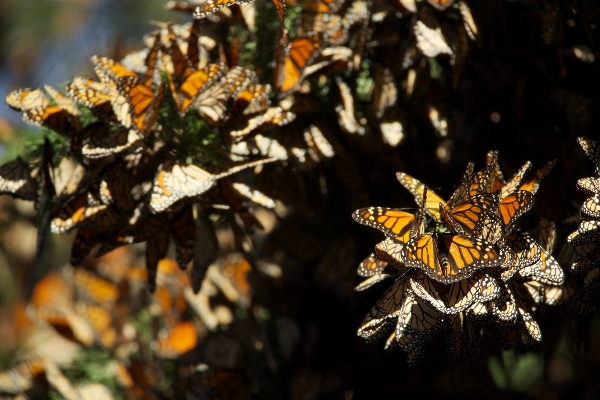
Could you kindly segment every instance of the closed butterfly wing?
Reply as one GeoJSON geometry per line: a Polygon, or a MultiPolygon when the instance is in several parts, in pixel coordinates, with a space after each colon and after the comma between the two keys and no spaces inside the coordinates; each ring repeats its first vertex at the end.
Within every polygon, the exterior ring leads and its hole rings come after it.
{"type": "Polygon", "coordinates": [[[181,199],[189,197],[194,197],[203,193],[210,189],[216,182],[215,176],[200,168],[194,165],[182,165],[176,162],[170,160],[165,162],[159,170],[154,180],[153,191],[150,202],[150,207],[153,212],[162,212],[181,199]]]}
{"type": "Polygon", "coordinates": [[[14,160],[5,164],[0,167],[0,194],[7,194],[15,198],[19,198],[25,200],[35,200],[37,197],[37,187],[31,176],[31,172],[29,166],[24,160],[18,157],[14,160]]]}
{"type": "Polygon", "coordinates": [[[527,161],[499,190],[498,195],[501,200],[517,191],[527,173],[528,173],[532,166],[531,162],[527,161]]]}
{"type": "Polygon", "coordinates": [[[393,327],[395,320],[400,314],[403,308],[412,300],[410,294],[409,286],[406,279],[399,279],[394,284],[383,296],[367,315],[363,321],[358,331],[358,336],[365,338],[369,343],[377,340],[388,332],[393,327]]]}
{"type": "MultiPolygon", "coordinates": [[[[408,190],[409,190],[414,197],[416,202],[419,207],[423,205],[423,200],[425,185],[415,178],[405,173],[399,172],[396,175],[399,182],[408,190]]],[[[446,205],[446,202],[431,189],[427,188],[427,197],[424,210],[438,222],[443,222],[439,210],[440,204],[446,205]]]]}
{"type": "Polygon", "coordinates": [[[568,243],[574,246],[582,246],[594,243],[600,242],[600,221],[594,220],[588,221],[582,221],[579,225],[577,230],[569,235],[567,239],[568,243]]]}
{"type": "Polygon", "coordinates": [[[359,276],[364,277],[370,277],[375,275],[382,274],[385,270],[388,264],[387,262],[382,260],[374,253],[363,260],[359,265],[357,272],[359,276]]]}
{"type": "Polygon", "coordinates": [[[588,195],[595,195],[600,194],[600,177],[586,177],[578,180],[577,184],[577,188],[584,193],[588,195]]]}
{"type": "Polygon", "coordinates": [[[562,269],[556,260],[549,253],[542,249],[539,261],[532,265],[521,269],[518,272],[519,276],[525,278],[529,277],[541,283],[549,285],[563,285],[565,276],[562,269]]]}
{"type": "Polygon", "coordinates": [[[200,93],[193,104],[194,108],[203,120],[212,126],[217,125],[225,120],[228,115],[228,106],[230,94],[221,83],[217,83],[200,93]]]}
{"type": "Polygon", "coordinates": [[[453,207],[457,204],[466,200],[469,196],[469,189],[470,183],[473,177],[474,164],[471,162],[469,162],[461,180],[461,181],[449,199],[447,203],[448,207],[453,207]]]}
{"type": "Polygon", "coordinates": [[[596,175],[600,175],[600,146],[597,141],[592,139],[583,137],[579,137],[577,140],[579,144],[582,148],[591,161],[595,170],[596,175]]]}
{"type": "Polygon", "coordinates": [[[218,11],[224,7],[230,7],[231,5],[249,3],[254,0],[208,0],[202,4],[195,9],[193,16],[196,19],[200,19],[205,18],[209,15],[218,11]]]}

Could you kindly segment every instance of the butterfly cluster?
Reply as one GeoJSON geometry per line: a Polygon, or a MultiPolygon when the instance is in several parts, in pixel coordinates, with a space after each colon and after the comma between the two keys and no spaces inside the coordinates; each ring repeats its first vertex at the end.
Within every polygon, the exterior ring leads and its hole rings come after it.
{"type": "MultiPolygon", "coordinates": [[[[274,207],[274,201],[252,188],[252,175],[229,177],[243,170],[286,159],[288,154],[277,142],[256,134],[264,128],[291,123],[295,115],[278,107],[270,107],[271,85],[259,83],[256,73],[248,69],[229,65],[221,48],[215,45],[209,50],[204,44],[201,20],[182,26],[165,24],[145,38],[146,49],[127,55],[121,62],[98,56],[91,57],[98,80],[77,76],[65,87],[64,94],[48,85],[43,89],[22,89],[11,92],[5,99],[10,107],[21,112],[26,122],[46,128],[63,137],[65,154],[53,154],[54,148],[47,141],[39,156],[27,162],[19,158],[0,167],[0,193],[27,200],[37,200],[40,218],[39,254],[46,227],[55,233],[77,231],[71,251],[71,263],[78,266],[97,245],[97,257],[126,244],[147,242],[146,250],[149,289],[153,290],[158,261],[166,256],[171,242],[175,244],[176,258],[183,270],[193,261],[196,240],[213,241],[214,233],[200,237],[202,225],[211,225],[209,215],[234,225],[241,239],[243,230],[251,231],[260,224],[248,209],[247,202],[253,201],[270,208],[274,207]],[[62,157],[69,158],[76,164],[62,191],[56,194],[54,173],[62,157]]],[[[194,288],[198,291],[207,263],[195,258],[194,288]]]]}
{"type": "Polygon", "coordinates": [[[474,350],[482,332],[493,332],[506,347],[539,342],[543,336],[533,314],[541,307],[557,303],[557,295],[564,281],[563,270],[551,254],[556,240],[556,230],[552,223],[543,221],[535,232],[523,232],[518,227],[518,218],[531,209],[540,182],[555,163],[551,162],[525,180],[532,163],[526,162],[514,176],[506,181],[498,165],[498,152],[489,152],[485,168],[475,173],[471,162],[460,183],[447,202],[421,182],[405,173],[398,173],[397,177],[401,184],[412,193],[419,207],[415,214],[393,208],[371,207],[357,210],[352,217],[359,223],[373,227],[385,233],[387,238],[377,245],[374,252],[359,265],[358,275],[368,278],[355,289],[363,290],[387,278],[394,278],[393,284],[366,317],[357,333],[369,341],[377,340],[392,331],[386,342],[386,348],[400,347],[408,353],[409,364],[416,362],[431,336],[444,328],[450,339],[450,354],[474,350]]]}
{"type": "Polygon", "coordinates": [[[0,372],[0,392],[12,394],[26,393],[32,396],[41,391],[51,389],[69,400],[102,398],[111,400],[116,393],[132,398],[151,398],[155,395],[157,382],[168,372],[164,366],[171,360],[177,359],[204,365],[201,371],[192,372],[182,367],[181,379],[202,379],[207,381],[187,386],[199,393],[214,395],[215,388],[210,376],[222,374],[223,370],[235,368],[245,345],[234,335],[223,335],[220,328],[233,325],[235,310],[248,310],[252,293],[248,277],[251,267],[241,254],[234,253],[211,264],[200,291],[196,294],[191,290],[187,275],[179,269],[175,260],[162,259],[158,267],[158,285],[154,295],[148,295],[146,288],[147,271],[141,267],[123,268],[121,263],[126,252],[121,252],[121,258],[112,256],[102,258],[94,271],[77,268],[66,269],[61,273],[50,273],[36,284],[29,302],[21,306],[22,319],[27,319],[30,331],[49,329],[53,332],[45,336],[50,338],[59,337],[91,351],[105,351],[114,356],[105,361],[101,380],[93,385],[72,384],[69,378],[69,366],[59,365],[41,349],[25,355],[11,370],[0,372]],[[161,360],[163,367],[157,368],[152,364],[154,359],[161,360]],[[231,348],[223,354],[223,340],[231,348]]]}

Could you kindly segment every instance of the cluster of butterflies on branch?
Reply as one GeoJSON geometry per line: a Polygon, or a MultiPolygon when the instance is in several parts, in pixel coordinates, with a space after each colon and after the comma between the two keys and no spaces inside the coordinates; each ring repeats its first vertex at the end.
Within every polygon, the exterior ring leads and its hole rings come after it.
{"type": "Polygon", "coordinates": [[[157,398],[161,381],[168,372],[164,364],[173,359],[203,360],[206,370],[192,371],[182,365],[179,372],[181,380],[195,380],[183,386],[208,396],[220,396],[222,378],[231,383],[237,373],[227,370],[235,367],[240,353],[245,351],[246,343],[234,335],[221,335],[218,328],[232,323],[236,308],[247,310],[250,306],[251,292],[248,280],[251,265],[238,253],[232,253],[210,265],[201,289],[197,294],[193,293],[187,274],[180,270],[175,259],[162,259],[158,267],[158,285],[154,295],[149,295],[146,289],[147,272],[141,267],[122,268],[122,257],[105,257],[100,260],[95,271],[79,268],[69,268],[60,273],[54,272],[47,275],[35,285],[30,302],[19,306],[21,334],[25,335],[40,324],[49,325],[57,335],[86,349],[100,348],[116,356],[103,366],[102,377],[92,384],[75,384],[69,379],[68,366],[60,365],[36,349],[26,354],[8,371],[0,372],[0,393],[25,394],[34,397],[51,389],[67,400],[112,399],[114,394],[120,393],[129,398],[157,398]],[[223,339],[231,349],[223,353],[223,339]],[[111,382],[117,387],[108,387],[105,382],[111,382]],[[157,359],[161,366],[156,368],[157,359]]]}
{"type": "Polygon", "coordinates": [[[526,163],[507,181],[498,167],[498,152],[488,153],[486,166],[476,174],[470,162],[460,184],[447,202],[418,180],[404,173],[396,174],[400,183],[413,194],[419,207],[415,214],[398,209],[378,207],[361,208],[352,215],[357,222],[385,232],[386,239],[377,245],[374,252],[359,265],[358,275],[368,278],[356,288],[363,290],[387,278],[394,278],[394,283],[365,318],[357,334],[371,342],[388,334],[386,348],[399,347],[408,353],[409,364],[417,361],[432,334],[444,329],[450,340],[449,355],[454,356],[463,352],[475,354],[486,334],[496,338],[507,348],[532,345],[542,340],[542,333],[535,317],[545,306],[565,304],[567,309],[576,299],[574,286],[565,284],[565,273],[552,254],[557,241],[555,224],[543,219],[537,228],[530,232],[519,230],[519,218],[532,208],[541,181],[555,164],[553,160],[526,179],[532,163],[526,163]]]}

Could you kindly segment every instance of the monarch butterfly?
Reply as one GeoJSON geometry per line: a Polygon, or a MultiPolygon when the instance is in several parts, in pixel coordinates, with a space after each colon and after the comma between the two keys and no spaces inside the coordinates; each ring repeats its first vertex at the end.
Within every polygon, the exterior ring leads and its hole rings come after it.
{"type": "Polygon", "coordinates": [[[206,18],[207,16],[220,10],[221,8],[228,7],[235,4],[241,4],[250,3],[255,0],[207,0],[206,2],[196,7],[195,11],[193,13],[193,18],[198,19],[206,18]]]}
{"type": "Polygon", "coordinates": [[[411,288],[415,295],[419,297],[433,307],[439,312],[443,314],[455,314],[463,311],[470,307],[474,302],[485,302],[497,298],[500,292],[500,287],[491,276],[477,272],[471,277],[454,283],[450,286],[449,291],[445,299],[439,294],[433,283],[425,274],[421,272],[410,279],[411,288]]]}
{"type": "Polygon", "coordinates": [[[35,183],[31,176],[31,172],[29,166],[22,158],[18,157],[14,160],[5,164],[0,167],[0,194],[7,194],[14,198],[17,198],[25,200],[35,200],[37,197],[37,188],[35,183]]]}
{"type": "Polygon", "coordinates": [[[270,158],[275,158],[279,160],[285,160],[289,157],[286,148],[280,144],[277,140],[265,137],[259,134],[257,134],[250,138],[244,138],[244,140],[233,144],[230,151],[231,152],[233,161],[240,161],[250,156],[262,156],[270,158]]]}
{"type": "Polygon", "coordinates": [[[97,125],[93,127],[87,126],[84,130],[90,133],[90,139],[82,146],[82,154],[89,159],[97,159],[120,153],[141,142],[141,137],[137,134],[135,130],[130,129],[120,126],[108,133],[108,127],[101,123],[92,123],[97,125]]]}
{"type": "Polygon", "coordinates": [[[525,294],[522,289],[517,282],[511,281],[509,284],[510,289],[515,293],[515,298],[517,310],[520,317],[523,322],[526,331],[529,336],[535,341],[539,342],[542,338],[540,327],[530,314],[527,306],[524,299],[526,295],[525,294]]]}
{"type": "Polygon", "coordinates": [[[168,54],[170,57],[171,63],[163,60],[163,64],[167,70],[167,76],[170,89],[174,100],[179,111],[180,115],[184,115],[187,110],[194,102],[196,98],[204,89],[217,80],[220,79],[225,72],[226,66],[223,62],[219,63],[210,64],[203,68],[196,70],[197,61],[193,62],[190,58],[197,58],[198,46],[197,37],[191,35],[187,48],[187,54],[183,54],[178,45],[177,39],[170,26],[168,28],[170,36],[171,44],[169,49],[164,52],[163,59],[168,54]]]}
{"type": "Polygon", "coordinates": [[[478,29],[471,12],[466,2],[460,0],[458,4],[459,6],[459,10],[462,17],[463,23],[464,28],[468,35],[471,40],[476,41],[478,34],[478,29]]]}
{"type": "Polygon", "coordinates": [[[91,302],[98,305],[110,307],[114,305],[119,295],[119,291],[115,285],[108,281],[103,279],[92,273],[80,268],[75,268],[73,272],[73,280],[74,286],[78,295],[79,299],[83,299],[87,302],[91,302]]]}
{"type": "Polygon", "coordinates": [[[270,102],[269,97],[271,93],[271,86],[267,84],[264,85],[260,84],[251,84],[248,88],[242,91],[238,96],[235,103],[232,108],[232,114],[236,114],[238,110],[243,110],[243,114],[246,115],[253,114],[265,111],[269,108],[270,102]]]}
{"type": "MultiPolygon", "coordinates": [[[[473,176],[474,164],[471,162],[469,162],[459,184],[451,196],[448,201],[448,205],[453,206],[459,202],[466,200],[469,196],[469,190],[473,176]]],[[[428,188],[428,195],[436,197],[435,193],[428,188]]],[[[439,203],[446,204],[441,202],[439,203]]]]}
{"type": "Polygon", "coordinates": [[[569,235],[567,239],[568,243],[574,246],[578,246],[585,245],[592,243],[596,243],[600,241],[600,221],[596,220],[590,220],[581,222],[577,230],[569,235]]]}
{"type": "Polygon", "coordinates": [[[458,233],[470,235],[478,237],[493,237],[495,242],[502,235],[500,223],[495,223],[498,219],[495,215],[498,204],[497,196],[490,194],[481,194],[469,198],[457,204],[452,208],[440,204],[440,214],[443,221],[454,233],[458,233]],[[490,228],[493,232],[487,232],[486,228],[490,228]]]}
{"type": "Polygon", "coordinates": [[[600,218],[600,194],[587,198],[583,203],[580,209],[580,213],[582,217],[590,219],[596,219],[600,218]]]}
{"type": "Polygon", "coordinates": [[[527,191],[523,191],[519,190],[507,196],[500,201],[498,208],[502,221],[508,232],[519,217],[532,208],[534,199],[533,194],[527,191]]]}
{"type": "Polygon", "coordinates": [[[413,237],[404,248],[402,254],[407,266],[422,269],[430,278],[448,284],[467,278],[477,269],[499,266],[505,258],[503,250],[488,242],[475,238],[458,234],[426,234],[413,237]]]}
{"type": "Polygon", "coordinates": [[[415,363],[423,350],[425,341],[439,329],[442,327],[443,315],[426,303],[419,300],[413,296],[409,296],[409,301],[405,302],[398,316],[398,321],[395,331],[396,335],[396,339],[403,350],[411,353],[408,359],[409,363],[415,363]],[[404,340],[407,335],[411,336],[409,341],[404,340]]]}
{"type": "Polygon", "coordinates": [[[229,93],[221,83],[216,83],[199,94],[193,104],[194,108],[203,120],[212,126],[224,121],[228,114],[228,109],[229,93]]]}
{"type": "Polygon", "coordinates": [[[126,107],[126,99],[120,96],[117,89],[117,85],[113,82],[103,83],[105,82],[97,82],[84,77],[76,76],[65,88],[66,92],[71,98],[87,107],[96,115],[105,121],[110,122],[116,121],[122,107],[126,107]]]}
{"type": "Polygon", "coordinates": [[[573,272],[578,274],[586,272],[594,268],[600,267],[600,246],[594,248],[590,251],[589,249],[584,255],[578,258],[577,262],[574,263],[572,267],[573,272]]]}
{"type": "Polygon", "coordinates": [[[537,193],[538,188],[539,190],[540,183],[543,179],[553,168],[556,163],[557,159],[553,159],[547,163],[534,174],[535,175],[523,183],[519,186],[519,190],[524,190],[529,192],[533,194],[537,193]]]}
{"type": "Polygon", "coordinates": [[[76,266],[80,265],[96,246],[110,238],[113,231],[108,231],[105,229],[99,229],[89,226],[78,227],[71,249],[71,256],[70,261],[71,265],[76,266]]]}
{"type": "Polygon", "coordinates": [[[55,100],[58,104],[62,104],[63,108],[59,105],[51,105],[48,96],[40,89],[33,90],[27,89],[18,90],[10,93],[6,99],[7,103],[14,109],[23,111],[23,120],[28,123],[37,126],[44,126],[70,138],[76,141],[76,136],[80,128],[79,115],[79,111],[70,99],[63,96],[55,90],[48,86],[50,92],[56,96],[55,100]]]}
{"type": "Polygon", "coordinates": [[[391,326],[401,313],[403,308],[412,303],[413,299],[407,279],[402,278],[397,280],[392,287],[390,287],[374,307],[369,312],[363,321],[357,333],[358,336],[365,338],[369,343],[377,340],[388,332],[391,326]]]}
{"type": "Polygon", "coordinates": [[[492,306],[492,314],[502,323],[511,323],[516,321],[518,314],[515,297],[510,289],[503,285],[502,290],[500,297],[496,299],[491,302],[492,306]]]}
{"type": "Polygon", "coordinates": [[[111,86],[116,83],[119,96],[115,97],[111,97],[111,103],[118,120],[127,128],[131,127],[140,133],[145,134],[152,126],[158,114],[158,111],[164,95],[164,84],[161,82],[156,93],[151,89],[152,80],[148,78],[144,79],[121,65],[105,57],[101,57],[93,56],[92,60],[96,66],[95,70],[105,85],[111,86]]]}
{"type": "Polygon", "coordinates": [[[499,198],[502,199],[518,190],[518,187],[521,183],[524,177],[529,171],[531,167],[531,162],[527,161],[508,181],[503,183],[500,187],[496,189],[496,193],[498,193],[499,198]]]}
{"type": "Polygon", "coordinates": [[[377,258],[390,264],[401,271],[407,268],[402,257],[402,251],[404,244],[392,239],[387,238],[381,242],[376,245],[374,254],[377,258]]]}
{"type": "Polygon", "coordinates": [[[582,178],[578,180],[577,184],[577,188],[584,193],[588,195],[593,195],[600,194],[600,177],[585,177],[587,178],[582,178]]]}
{"type": "Polygon", "coordinates": [[[304,36],[295,39],[290,43],[288,43],[287,32],[282,28],[276,55],[275,78],[275,87],[281,97],[290,93],[296,89],[301,82],[305,75],[304,71],[314,60],[319,54],[324,43],[322,34],[316,33],[308,33],[304,36]]]}
{"type": "Polygon", "coordinates": [[[78,302],[75,306],[76,313],[86,322],[92,327],[94,335],[94,341],[99,343],[106,348],[111,349],[114,347],[117,339],[117,334],[115,328],[112,326],[113,320],[111,313],[103,307],[95,305],[78,302]]]}
{"type": "Polygon", "coordinates": [[[417,20],[413,27],[413,31],[416,39],[416,44],[419,50],[427,57],[435,57],[441,54],[445,54],[452,55],[453,53],[442,33],[442,32],[439,26],[433,29],[424,24],[421,20],[417,20]]]}
{"type": "Polygon", "coordinates": [[[207,191],[215,184],[216,180],[215,176],[200,168],[194,165],[181,165],[177,162],[172,160],[167,160],[160,168],[154,180],[153,191],[150,202],[150,207],[153,212],[162,212],[181,199],[188,197],[193,197],[201,194],[207,191]]]}
{"type": "Polygon", "coordinates": [[[88,197],[88,193],[84,193],[62,205],[58,212],[53,218],[50,226],[53,233],[62,233],[67,232],[77,227],[89,226],[101,230],[111,229],[119,226],[121,214],[114,207],[102,204],[100,205],[89,205],[88,197]]]}
{"type": "Polygon", "coordinates": [[[232,138],[239,140],[251,134],[256,131],[265,129],[266,127],[275,126],[282,126],[288,124],[294,120],[296,116],[293,112],[285,111],[280,107],[271,107],[261,114],[240,119],[237,120],[237,123],[242,125],[243,129],[231,130],[229,133],[232,138]]]}
{"type": "MultiPolygon", "coordinates": [[[[413,195],[418,206],[422,206],[425,188],[424,184],[406,173],[398,172],[396,176],[398,180],[406,189],[410,191],[413,195]]],[[[427,197],[423,207],[426,212],[438,222],[442,222],[442,220],[439,209],[440,204],[444,205],[447,203],[433,191],[427,187],[427,197]]]]}
{"type": "Polygon", "coordinates": [[[513,230],[507,237],[506,244],[507,248],[513,251],[516,258],[516,264],[517,268],[526,268],[539,262],[541,255],[542,249],[536,241],[527,234],[516,230],[513,230]]]}
{"type": "Polygon", "coordinates": [[[312,124],[304,130],[303,134],[305,143],[306,143],[309,154],[314,161],[318,162],[325,158],[330,158],[334,157],[335,153],[334,147],[317,126],[312,124]]]}
{"type": "Polygon", "coordinates": [[[361,208],[351,215],[356,221],[364,225],[373,227],[383,232],[388,236],[402,243],[407,243],[416,233],[421,228],[414,223],[418,223],[414,215],[397,209],[377,207],[361,208]]]}
{"type": "Polygon", "coordinates": [[[192,321],[185,321],[178,324],[171,329],[165,337],[159,339],[158,344],[158,350],[157,354],[161,357],[166,358],[175,358],[195,348],[198,342],[196,329],[192,321]]]}
{"type": "Polygon", "coordinates": [[[335,79],[341,94],[342,104],[335,107],[335,110],[338,115],[338,121],[341,127],[346,133],[364,135],[366,129],[357,122],[354,110],[354,99],[348,86],[339,77],[335,79]]]}
{"type": "Polygon", "coordinates": [[[241,195],[247,198],[254,203],[258,204],[266,208],[272,209],[275,208],[275,202],[273,199],[259,191],[251,188],[245,184],[237,182],[232,184],[233,189],[237,191],[241,195]]]}
{"type": "Polygon", "coordinates": [[[371,287],[375,284],[381,281],[391,277],[392,275],[381,273],[383,274],[377,274],[370,277],[366,279],[359,284],[353,289],[356,291],[362,291],[367,289],[371,287]]]}
{"type": "Polygon", "coordinates": [[[519,269],[518,275],[525,278],[532,277],[534,280],[547,285],[562,285],[564,282],[564,272],[556,260],[542,248],[539,261],[530,266],[519,269]]]}
{"type": "Polygon", "coordinates": [[[397,101],[398,91],[393,76],[387,68],[383,68],[376,65],[374,71],[374,84],[371,104],[375,111],[375,116],[378,118],[382,118],[386,109],[395,105],[397,101]]]}
{"type": "Polygon", "coordinates": [[[595,173],[600,176],[600,146],[597,141],[584,137],[578,137],[577,141],[591,161],[595,169],[595,173]]]}

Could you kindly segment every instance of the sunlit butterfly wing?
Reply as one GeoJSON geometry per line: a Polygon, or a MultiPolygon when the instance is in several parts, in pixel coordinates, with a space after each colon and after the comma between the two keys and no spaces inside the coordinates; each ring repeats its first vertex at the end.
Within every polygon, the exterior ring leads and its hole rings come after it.
{"type": "Polygon", "coordinates": [[[215,176],[194,165],[183,165],[168,159],[159,170],[154,180],[153,192],[150,202],[150,208],[155,212],[162,212],[178,201],[184,198],[197,196],[207,191],[215,184],[216,180],[215,176]]]}
{"type": "Polygon", "coordinates": [[[212,126],[216,125],[225,120],[228,115],[228,105],[230,94],[221,83],[215,83],[209,88],[203,91],[197,97],[193,105],[193,106],[203,120],[212,126]]]}
{"type": "Polygon", "coordinates": [[[412,227],[415,220],[414,215],[400,210],[388,208],[376,207],[362,208],[354,212],[352,216],[357,222],[380,230],[390,237],[402,243],[407,243],[411,236],[412,227]]]}
{"type": "Polygon", "coordinates": [[[65,89],[67,94],[76,101],[86,106],[96,115],[106,121],[116,121],[116,114],[113,110],[113,101],[117,106],[114,108],[119,109],[118,105],[120,100],[125,104],[125,98],[119,98],[119,95],[116,84],[112,82],[108,84],[94,81],[87,78],[76,76],[71,83],[67,85],[65,89]]]}
{"type": "Polygon", "coordinates": [[[498,249],[492,244],[479,239],[461,235],[443,234],[436,238],[431,235],[422,235],[412,238],[403,249],[403,255],[407,266],[422,269],[427,275],[433,279],[447,284],[455,282],[470,276],[478,269],[497,266],[504,260],[504,251],[498,249]]]}
{"type": "Polygon", "coordinates": [[[462,17],[464,28],[468,35],[471,40],[476,41],[478,34],[478,29],[469,7],[468,7],[467,3],[463,1],[458,2],[460,12],[462,17]]]}
{"type": "Polygon", "coordinates": [[[453,207],[460,202],[466,200],[469,196],[469,189],[470,183],[473,177],[474,164],[471,162],[469,162],[461,180],[461,181],[451,196],[448,201],[448,207],[453,207]]]}
{"type": "Polygon", "coordinates": [[[237,191],[241,195],[252,201],[252,202],[260,205],[266,208],[272,209],[275,208],[275,202],[273,199],[259,191],[251,188],[247,185],[239,182],[232,183],[233,189],[237,191]]]}
{"type": "Polygon", "coordinates": [[[131,116],[132,126],[135,130],[143,134],[147,133],[152,127],[158,115],[158,113],[164,94],[164,84],[160,84],[156,93],[149,87],[144,84],[138,83],[137,77],[127,77],[118,81],[119,92],[127,99],[129,106],[129,112],[131,116]]]}
{"type": "Polygon", "coordinates": [[[186,321],[180,323],[173,327],[165,337],[159,339],[158,344],[158,356],[166,358],[175,358],[193,349],[198,344],[197,332],[193,322],[186,321]]]}
{"type": "Polygon", "coordinates": [[[586,154],[592,162],[593,166],[595,169],[595,173],[600,176],[600,146],[597,141],[587,138],[583,137],[579,137],[577,140],[579,145],[580,145],[586,154]]]}
{"type": "Polygon", "coordinates": [[[289,111],[285,111],[280,107],[271,107],[263,113],[256,115],[243,117],[232,123],[235,127],[236,123],[240,124],[244,127],[240,129],[232,129],[229,134],[234,139],[239,140],[257,131],[263,130],[273,126],[282,126],[290,123],[296,118],[295,114],[289,111]]]}
{"type": "Polygon", "coordinates": [[[531,167],[531,162],[527,161],[499,190],[498,195],[501,200],[517,191],[519,186],[520,186],[522,181],[525,176],[529,171],[531,167]]]}
{"type": "Polygon", "coordinates": [[[228,7],[234,4],[240,4],[249,3],[254,0],[208,0],[197,7],[192,16],[196,19],[200,19],[205,18],[209,15],[218,11],[224,7],[228,7]]]}
{"type": "Polygon", "coordinates": [[[581,222],[577,230],[569,235],[567,239],[568,243],[575,246],[588,245],[586,244],[596,243],[600,242],[600,221],[594,220],[581,222]]]}
{"type": "Polygon", "coordinates": [[[532,208],[534,199],[533,194],[527,191],[523,191],[519,190],[511,194],[500,200],[498,209],[503,222],[508,232],[519,217],[532,208]]]}
{"type": "Polygon", "coordinates": [[[342,103],[343,104],[336,106],[335,110],[338,115],[338,121],[341,127],[346,133],[363,135],[366,129],[357,122],[354,107],[354,99],[348,85],[338,78],[336,80],[341,95],[342,103]]]}
{"type": "Polygon", "coordinates": [[[384,261],[390,264],[396,268],[400,270],[405,270],[406,266],[402,257],[402,251],[404,244],[399,242],[388,238],[381,242],[376,245],[374,254],[378,260],[384,261]]]}
{"type": "Polygon", "coordinates": [[[600,177],[586,177],[578,180],[577,184],[577,188],[584,193],[588,195],[595,195],[600,194],[600,177]]]}
{"type": "Polygon", "coordinates": [[[297,38],[288,44],[286,33],[279,40],[275,72],[275,87],[280,93],[280,97],[288,94],[297,88],[304,76],[304,69],[313,62],[320,52],[323,44],[323,35],[316,33],[310,33],[302,37],[297,38]]]}
{"type": "Polygon", "coordinates": [[[418,49],[427,57],[435,57],[441,54],[446,54],[451,55],[453,53],[442,33],[441,28],[432,29],[418,19],[413,28],[413,31],[415,36],[418,49]]]}
{"type": "Polygon", "coordinates": [[[382,274],[385,270],[388,264],[387,262],[382,260],[373,253],[363,260],[359,265],[357,272],[359,276],[364,277],[370,277],[375,275],[382,274]]]}
{"type": "MultiPolygon", "coordinates": [[[[405,173],[399,172],[396,175],[399,182],[408,190],[409,190],[414,197],[416,202],[419,207],[423,205],[423,198],[425,186],[422,182],[405,173]]],[[[427,191],[427,197],[425,205],[425,211],[437,221],[442,223],[442,221],[439,209],[439,204],[446,205],[446,202],[432,190],[428,188],[427,191]]]]}
{"type": "Polygon", "coordinates": [[[600,219],[600,193],[586,199],[583,203],[580,209],[580,214],[583,218],[590,219],[600,219]]]}
{"type": "Polygon", "coordinates": [[[450,210],[446,207],[440,206],[441,217],[446,224],[453,232],[475,236],[480,236],[488,220],[495,218],[495,213],[498,206],[498,200],[496,195],[492,194],[483,194],[469,197],[465,200],[457,204],[450,210]]]}
{"type": "Polygon", "coordinates": [[[31,177],[31,172],[29,166],[24,160],[18,157],[14,160],[5,164],[0,167],[0,194],[7,194],[15,198],[19,198],[25,200],[35,200],[37,197],[37,188],[35,183],[31,177]]]}
{"type": "Polygon", "coordinates": [[[556,260],[549,253],[542,249],[539,261],[532,265],[518,270],[518,275],[525,278],[530,277],[539,282],[549,285],[560,285],[564,283],[564,272],[556,260]]]}

